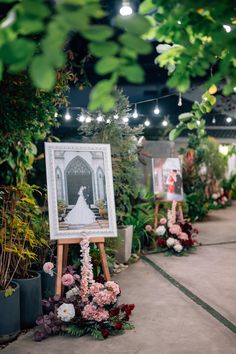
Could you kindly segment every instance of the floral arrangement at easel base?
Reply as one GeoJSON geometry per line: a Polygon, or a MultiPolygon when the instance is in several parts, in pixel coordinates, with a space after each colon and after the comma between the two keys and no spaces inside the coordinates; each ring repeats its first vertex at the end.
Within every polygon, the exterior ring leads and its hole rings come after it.
{"type": "Polygon", "coordinates": [[[209,200],[209,208],[214,210],[215,209],[221,209],[226,207],[230,205],[230,203],[225,193],[223,188],[221,188],[220,191],[216,192],[212,194],[210,199],[209,200]]]}
{"type": "MultiPolygon", "coordinates": [[[[66,293],[64,297],[55,296],[43,301],[44,306],[48,313],[39,317],[36,322],[38,327],[34,334],[35,341],[40,341],[51,335],[66,334],[74,336],[82,336],[86,334],[90,334],[98,339],[104,339],[111,335],[121,334],[124,330],[133,328],[133,325],[129,322],[129,318],[134,308],[133,304],[126,304],[118,305],[118,298],[121,292],[118,284],[112,281],[108,281],[103,284],[94,281],[92,267],[91,258],[89,254],[90,247],[88,238],[84,237],[80,244],[81,248],[82,261],[81,276],[78,275],[72,266],[67,267],[66,272],[62,278],[62,284],[69,289],[66,293]]],[[[43,267],[44,271],[53,276],[53,269],[54,265],[49,261],[43,267]]]]}
{"type": "Polygon", "coordinates": [[[199,244],[196,238],[198,233],[198,230],[192,226],[190,222],[183,220],[177,220],[176,213],[176,206],[177,204],[174,200],[172,203],[172,209],[168,210],[167,219],[163,217],[159,220],[159,226],[155,229],[150,225],[146,225],[145,229],[155,241],[157,247],[157,251],[164,251],[166,256],[174,255],[179,256],[183,256],[196,250],[195,245],[199,244]]]}

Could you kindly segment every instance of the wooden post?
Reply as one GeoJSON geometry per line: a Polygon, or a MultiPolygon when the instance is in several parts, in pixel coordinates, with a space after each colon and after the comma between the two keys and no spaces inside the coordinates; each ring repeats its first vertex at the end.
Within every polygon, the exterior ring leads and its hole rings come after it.
{"type": "MultiPolygon", "coordinates": [[[[82,239],[80,238],[77,238],[73,239],[64,239],[58,240],[57,247],[57,266],[56,287],[55,292],[56,294],[61,296],[63,288],[61,281],[63,270],[67,265],[68,255],[69,245],[72,244],[78,244],[80,243],[82,239]]],[[[105,240],[104,237],[100,237],[96,238],[89,238],[89,242],[98,244],[98,247],[100,252],[103,274],[104,272],[104,277],[106,281],[110,280],[110,274],[106,256],[104,244],[105,240]]]]}
{"type": "Polygon", "coordinates": [[[154,219],[154,229],[156,229],[158,225],[158,216],[160,203],[157,199],[155,202],[155,206],[154,219]]]}

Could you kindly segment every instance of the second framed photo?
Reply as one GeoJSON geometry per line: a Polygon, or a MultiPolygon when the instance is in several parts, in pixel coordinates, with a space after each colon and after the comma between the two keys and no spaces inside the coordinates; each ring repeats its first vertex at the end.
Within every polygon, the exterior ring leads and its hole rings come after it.
{"type": "Polygon", "coordinates": [[[183,188],[182,177],[181,164],[179,158],[153,158],[152,163],[153,185],[154,193],[158,199],[168,201],[183,201],[183,188]]]}
{"type": "Polygon", "coordinates": [[[110,145],[104,144],[53,143],[45,143],[48,197],[50,229],[50,235],[51,239],[61,239],[81,237],[85,232],[88,236],[95,237],[113,237],[117,236],[116,220],[111,162],[110,145]]]}

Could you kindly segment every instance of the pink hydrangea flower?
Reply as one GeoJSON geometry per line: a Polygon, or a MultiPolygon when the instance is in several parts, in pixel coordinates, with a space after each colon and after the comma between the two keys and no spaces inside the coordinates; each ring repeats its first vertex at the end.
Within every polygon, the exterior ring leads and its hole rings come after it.
{"type": "Polygon", "coordinates": [[[109,305],[114,303],[118,300],[117,299],[116,295],[112,292],[105,289],[95,294],[93,300],[96,304],[100,306],[109,305]]]}
{"type": "Polygon", "coordinates": [[[178,238],[181,240],[188,240],[188,235],[186,233],[182,232],[178,235],[178,238]]]}
{"type": "Polygon", "coordinates": [[[169,230],[170,233],[173,234],[177,235],[177,236],[182,232],[181,227],[177,224],[175,224],[171,226],[169,230]]]}
{"type": "Polygon", "coordinates": [[[119,295],[120,293],[120,288],[118,284],[113,281],[107,281],[105,284],[106,288],[111,291],[116,295],[119,295]]]}
{"type": "Polygon", "coordinates": [[[96,294],[103,289],[104,289],[104,288],[103,284],[96,282],[93,284],[92,284],[91,288],[90,286],[89,292],[91,295],[95,295],[96,294]]]}
{"type": "Polygon", "coordinates": [[[46,262],[43,266],[43,271],[48,274],[52,276],[53,276],[53,270],[54,266],[52,262],[46,262]]]}
{"type": "Polygon", "coordinates": [[[150,225],[146,225],[145,228],[146,231],[151,232],[152,230],[152,226],[150,225]]]}
{"type": "Polygon", "coordinates": [[[163,225],[165,225],[167,223],[167,219],[165,218],[161,218],[160,220],[160,224],[163,225]]]}
{"type": "Polygon", "coordinates": [[[88,320],[94,320],[99,322],[102,321],[107,320],[109,317],[109,312],[103,308],[98,308],[91,303],[90,303],[85,306],[83,311],[82,312],[83,319],[84,318],[88,320]]]}
{"type": "Polygon", "coordinates": [[[63,275],[61,280],[63,285],[66,286],[70,286],[74,284],[74,279],[73,275],[72,275],[68,273],[63,275]]]}

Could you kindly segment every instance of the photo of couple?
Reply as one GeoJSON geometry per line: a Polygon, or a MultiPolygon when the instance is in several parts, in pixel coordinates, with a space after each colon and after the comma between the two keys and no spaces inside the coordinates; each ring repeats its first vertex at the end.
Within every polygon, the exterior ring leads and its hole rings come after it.
{"type": "Polygon", "coordinates": [[[181,168],[180,160],[177,158],[167,158],[165,159],[157,158],[152,159],[153,179],[153,185],[154,193],[158,199],[170,201],[176,200],[177,201],[183,201],[183,186],[181,168]]]}

